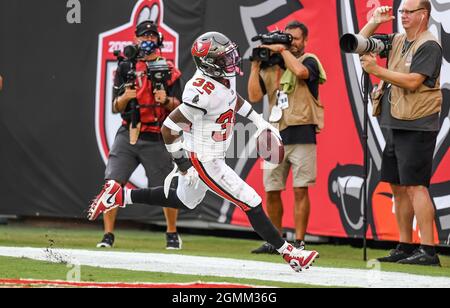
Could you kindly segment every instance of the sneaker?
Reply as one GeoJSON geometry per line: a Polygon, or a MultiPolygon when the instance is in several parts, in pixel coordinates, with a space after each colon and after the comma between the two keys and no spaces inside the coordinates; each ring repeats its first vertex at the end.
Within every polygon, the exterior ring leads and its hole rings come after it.
{"type": "Polygon", "coordinates": [[[108,234],[105,234],[101,242],[97,244],[96,248],[112,248],[114,244],[115,239],[114,234],[110,233],[106,233],[108,234]]]}
{"type": "Polygon", "coordinates": [[[117,182],[113,180],[110,180],[105,183],[102,190],[98,196],[93,200],[89,208],[88,213],[88,220],[92,221],[96,220],[102,213],[106,213],[118,207],[125,207],[123,203],[123,189],[121,185],[117,182]]]}
{"type": "Polygon", "coordinates": [[[178,233],[166,233],[166,249],[169,250],[181,250],[182,248],[182,242],[181,238],[178,233]]]}
{"type": "Polygon", "coordinates": [[[305,269],[309,269],[315,261],[315,259],[319,257],[319,253],[315,251],[300,250],[289,244],[287,248],[283,251],[282,256],[285,261],[289,264],[294,271],[299,272],[305,269]]]}
{"type": "Polygon", "coordinates": [[[414,265],[431,266],[441,267],[440,259],[436,253],[434,256],[429,255],[423,248],[419,248],[413,255],[405,259],[399,261],[398,264],[410,265],[414,265]]]}
{"type": "Polygon", "coordinates": [[[396,263],[400,261],[408,258],[412,256],[415,253],[408,253],[404,251],[399,249],[399,246],[397,246],[397,248],[393,250],[392,249],[387,257],[378,258],[377,261],[379,261],[381,263],[396,263]]]}
{"type": "Polygon", "coordinates": [[[252,251],[251,252],[251,253],[256,254],[278,254],[278,253],[274,246],[269,243],[266,242],[258,248],[252,251]]]}

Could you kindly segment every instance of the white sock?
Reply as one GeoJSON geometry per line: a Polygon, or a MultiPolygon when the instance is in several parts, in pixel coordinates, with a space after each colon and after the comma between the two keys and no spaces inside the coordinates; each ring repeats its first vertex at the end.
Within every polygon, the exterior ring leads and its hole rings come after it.
{"type": "Polygon", "coordinates": [[[133,203],[133,202],[131,198],[131,191],[133,191],[127,188],[124,188],[124,205],[134,204],[133,203]]]}
{"type": "Polygon", "coordinates": [[[281,255],[284,251],[289,245],[289,244],[286,240],[284,244],[281,248],[277,249],[277,250],[281,255]]]}

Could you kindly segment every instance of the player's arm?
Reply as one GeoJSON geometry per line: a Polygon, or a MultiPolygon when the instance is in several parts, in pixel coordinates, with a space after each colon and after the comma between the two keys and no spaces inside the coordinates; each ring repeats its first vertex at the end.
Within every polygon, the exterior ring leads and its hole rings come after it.
{"type": "Polygon", "coordinates": [[[237,97],[236,113],[248,119],[256,125],[257,131],[256,136],[258,136],[266,129],[270,130],[278,136],[280,140],[282,139],[280,135],[278,130],[269,123],[263,119],[261,115],[255,111],[250,103],[245,100],[238,94],[237,97]]]}
{"type": "Polygon", "coordinates": [[[182,132],[186,129],[191,128],[192,123],[180,110],[180,106],[169,115],[169,116],[164,123],[161,131],[167,150],[171,154],[181,173],[186,173],[192,166],[190,160],[186,157],[182,142],[182,132]]]}

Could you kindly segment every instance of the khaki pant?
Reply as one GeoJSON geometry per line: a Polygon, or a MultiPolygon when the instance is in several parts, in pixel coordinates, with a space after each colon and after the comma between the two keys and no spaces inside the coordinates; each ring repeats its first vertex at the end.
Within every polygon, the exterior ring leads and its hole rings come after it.
{"type": "Polygon", "coordinates": [[[317,146],[314,144],[299,144],[297,145],[285,145],[285,157],[282,163],[278,166],[270,165],[270,163],[266,163],[264,170],[264,184],[266,192],[278,191],[282,191],[286,189],[286,182],[291,168],[292,166],[293,178],[293,188],[306,188],[314,185],[316,181],[317,169],[317,146]]]}

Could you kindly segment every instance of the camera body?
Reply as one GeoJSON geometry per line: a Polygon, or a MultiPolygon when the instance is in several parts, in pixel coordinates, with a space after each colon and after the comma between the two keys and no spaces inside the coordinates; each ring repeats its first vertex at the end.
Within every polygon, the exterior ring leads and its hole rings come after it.
{"type": "Polygon", "coordinates": [[[172,72],[170,67],[165,59],[160,59],[156,61],[147,62],[147,74],[148,78],[152,83],[154,89],[159,90],[165,90],[167,87],[167,83],[171,80],[172,76],[172,72]]]}
{"type": "MultiPolygon", "coordinates": [[[[147,77],[152,83],[153,88],[159,90],[163,90],[167,88],[167,82],[171,80],[172,76],[172,72],[170,67],[165,59],[159,59],[155,61],[146,62],[147,66],[147,77]]],[[[127,62],[131,64],[131,68],[127,75],[127,83],[132,83],[133,85],[136,78],[136,73],[135,69],[137,61],[147,55],[148,51],[142,50],[140,45],[130,45],[125,47],[123,53],[125,57],[121,56],[119,52],[114,52],[120,64],[122,62],[127,62]]]]}
{"type": "Polygon", "coordinates": [[[127,59],[135,63],[136,61],[154,53],[159,47],[158,43],[151,41],[144,41],[137,45],[129,45],[124,48],[124,54],[127,59]]]}
{"type": "MultiPolygon", "coordinates": [[[[271,55],[271,51],[266,48],[254,48],[252,51],[252,56],[250,57],[250,61],[262,61],[262,68],[278,65],[284,68],[284,61],[281,55],[277,54],[271,55]]],[[[260,34],[252,38],[253,42],[257,41],[261,41],[262,45],[267,45],[282,44],[290,47],[292,43],[293,39],[292,35],[278,30],[264,34],[260,34]]]]}
{"type": "MultiPolygon", "coordinates": [[[[116,56],[119,65],[124,62],[129,63],[130,68],[126,74],[126,83],[120,87],[119,91],[124,91],[127,85],[131,85],[134,89],[137,76],[136,67],[137,61],[143,57],[143,54],[147,52],[141,50],[139,45],[130,45],[125,47],[122,56],[120,51],[115,51],[114,54],[116,56]]],[[[172,79],[172,72],[170,67],[165,59],[157,59],[159,60],[146,62],[147,68],[147,78],[151,81],[153,89],[159,90],[163,90],[167,89],[167,83],[172,79]]],[[[137,99],[131,99],[122,116],[126,122],[131,124],[131,128],[136,129],[140,120],[139,105],[137,99]]]]}
{"type": "Polygon", "coordinates": [[[392,47],[392,40],[390,36],[385,34],[378,34],[374,35],[369,38],[366,38],[360,35],[350,34],[346,34],[340,38],[340,46],[342,50],[346,53],[354,53],[362,55],[369,53],[374,53],[378,54],[382,58],[387,58],[392,47]]]}

